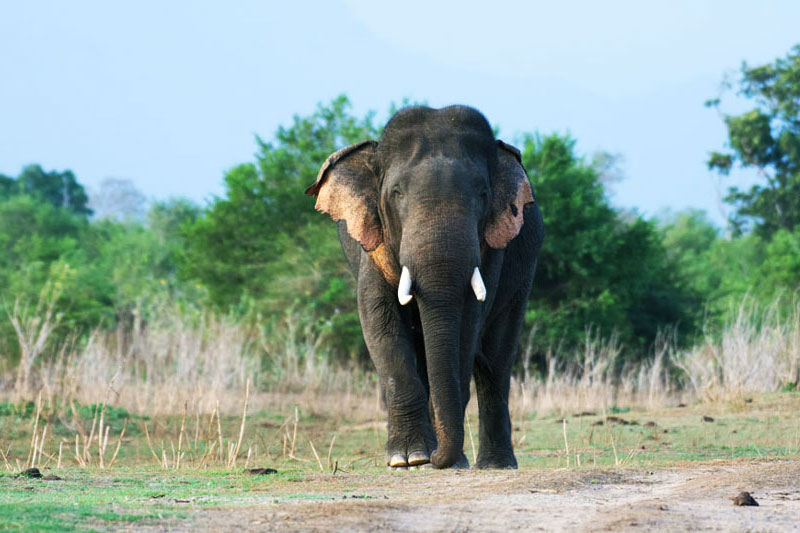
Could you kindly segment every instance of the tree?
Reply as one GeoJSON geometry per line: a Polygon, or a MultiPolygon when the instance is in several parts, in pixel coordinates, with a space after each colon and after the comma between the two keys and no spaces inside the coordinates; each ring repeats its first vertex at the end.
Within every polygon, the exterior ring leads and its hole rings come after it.
{"type": "Polygon", "coordinates": [[[756,277],[756,289],[763,299],[769,302],[778,298],[788,296],[789,304],[796,309],[797,302],[795,298],[800,287],[800,231],[789,232],[782,229],[776,232],[765,248],[763,261],[758,267],[756,277]]]}
{"type": "Polygon", "coordinates": [[[704,307],[706,300],[719,286],[718,273],[711,261],[711,249],[719,238],[719,229],[710,221],[706,212],[698,209],[688,209],[677,213],[666,212],[659,216],[658,223],[670,268],[676,272],[682,287],[694,296],[695,307],[704,307]]]}
{"type": "MultiPolygon", "coordinates": [[[[796,45],[787,56],[772,63],[753,67],[743,62],[738,93],[757,104],[752,110],[738,115],[722,115],[728,130],[729,150],[724,152],[713,152],[708,162],[710,168],[726,176],[735,164],[758,171],[761,182],[745,190],[735,187],[730,188],[726,200],[736,208],[730,223],[739,234],[751,227],[761,236],[769,238],[780,229],[792,231],[800,225],[800,45],[796,45]]],[[[712,99],[705,104],[712,107],[718,107],[721,99],[712,99]]]]}
{"type": "Polygon", "coordinates": [[[91,195],[89,204],[96,219],[112,218],[120,221],[131,220],[142,221],[145,216],[147,199],[131,180],[127,179],[107,178],[101,182],[99,190],[91,195]]]}
{"type": "Polygon", "coordinates": [[[190,227],[201,215],[202,209],[191,201],[183,198],[174,198],[154,203],[147,215],[147,228],[160,249],[159,260],[155,265],[156,275],[168,285],[173,294],[185,299],[187,295],[192,302],[198,302],[200,298],[200,290],[192,283],[188,283],[180,277],[179,266],[184,257],[187,244],[183,228],[190,227]]]}
{"type": "Polygon", "coordinates": [[[0,174],[0,200],[4,199],[10,196],[13,192],[15,188],[15,180],[7,176],[0,174]]]}
{"type": "MultiPolygon", "coordinates": [[[[4,316],[18,302],[22,308],[35,309],[41,293],[48,286],[57,297],[55,309],[59,317],[59,327],[54,333],[55,342],[82,335],[99,326],[114,327],[120,322],[129,323],[135,312],[146,318],[151,310],[178,301],[185,306],[201,302],[203,291],[178,279],[175,261],[182,244],[179,226],[196,216],[198,209],[188,202],[181,200],[156,204],[148,227],[131,219],[123,223],[109,218],[90,221],[84,211],[42,200],[42,195],[32,195],[20,190],[20,180],[7,179],[0,183],[10,183],[11,194],[0,197],[0,315],[4,316]]],[[[0,320],[0,356],[15,353],[14,333],[8,320],[0,320]]],[[[37,177],[28,172],[23,183],[42,183],[37,177]]],[[[73,190],[83,190],[77,183],[73,190]]]]}
{"type": "Polygon", "coordinates": [[[742,297],[750,290],[754,274],[761,256],[761,240],[754,235],[742,236],[736,239],[721,238],[719,229],[710,221],[705,211],[690,209],[677,213],[665,213],[658,220],[669,267],[676,275],[679,285],[690,300],[688,307],[698,331],[701,327],[717,327],[723,325],[742,297]]]}
{"type": "Polygon", "coordinates": [[[29,195],[17,195],[0,202],[0,298],[13,302],[18,295],[38,295],[39,289],[44,283],[48,274],[50,264],[76,251],[87,226],[85,219],[68,211],[39,201],[29,195]]]}
{"type": "Polygon", "coordinates": [[[529,136],[524,139],[522,159],[533,183],[537,202],[542,210],[547,235],[542,249],[526,318],[528,327],[537,327],[536,350],[541,357],[549,348],[573,348],[582,342],[587,327],[594,327],[607,337],[615,333],[630,349],[628,357],[642,357],[660,329],[671,325],[692,326],[686,312],[687,296],[680,287],[676,275],[667,266],[666,253],[655,223],[643,219],[635,213],[614,211],[608,203],[601,179],[607,165],[597,168],[580,160],[574,153],[575,142],[568,137],[550,136],[529,136]]]}
{"type": "Polygon", "coordinates": [[[354,354],[359,351],[362,342],[357,319],[352,275],[347,271],[338,240],[335,225],[314,210],[314,200],[304,195],[305,188],[312,182],[326,157],[343,146],[378,136],[379,132],[372,122],[372,113],[359,120],[349,113],[350,104],[346,97],[340,96],[307,117],[295,116],[291,127],[278,129],[273,144],[256,138],[259,148],[255,162],[238,165],[225,174],[225,195],[215,199],[199,218],[184,226],[186,245],[181,258],[181,272],[184,277],[198,280],[208,289],[211,300],[219,308],[240,307],[262,313],[295,313],[323,328],[335,329],[337,333],[332,339],[335,352],[354,354]]]}
{"type": "MultiPolygon", "coordinates": [[[[23,306],[35,306],[41,292],[48,283],[55,283],[58,287],[57,311],[63,317],[56,335],[64,335],[96,325],[106,317],[104,307],[108,301],[101,277],[92,276],[93,264],[83,248],[90,228],[85,217],[24,194],[17,194],[0,202],[0,314],[4,315],[18,302],[23,306]]],[[[8,320],[0,320],[0,345],[5,345],[13,355],[16,343],[9,340],[15,338],[8,320]]]]}
{"type": "Polygon", "coordinates": [[[0,199],[21,194],[28,195],[56,207],[61,207],[80,215],[89,216],[92,212],[88,205],[88,197],[84,188],[76,179],[74,175],[70,170],[45,172],[39,164],[25,166],[16,180],[0,175],[0,199]]]}

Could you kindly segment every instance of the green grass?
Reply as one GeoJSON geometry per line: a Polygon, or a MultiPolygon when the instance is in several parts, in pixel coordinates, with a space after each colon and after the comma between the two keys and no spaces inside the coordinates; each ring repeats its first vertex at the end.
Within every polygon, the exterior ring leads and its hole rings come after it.
{"type": "Polygon", "coordinates": [[[298,484],[313,475],[290,469],[275,475],[255,476],[244,474],[241,469],[234,471],[212,470],[190,470],[178,472],[167,472],[151,466],[136,467],[120,467],[109,470],[67,468],[59,471],[60,481],[45,481],[41,479],[27,479],[8,474],[0,474],[0,530],[13,530],[68,531],[76,529],[102,530],[116,524],[131,523],[146,525],[174,522],[186,518],[193,509],[245,506],[267,499],[274,503],[298,500],[327,500],[340,498],[339,493],[309,492],[309,486],[298,484]]]}
{"type": "MultiPolygon", "coordinates": [[[[249,415],[237,467],[228,470],[220,461],[201,465],[199,460],[212,442],[218,442],[216,424],[210,425],[208,414],[201,418],[187,417],[182,449],[185,455],[182,468],[163,470],[153,457],[142,429],[147,424],[153,446],[160,457],[163,449],[173,465],[173,446],[177,447],[181,416],[143,418],[109,406],[106,412],[110,426],[109,445],[112,451],[126,417],[129,423],[116,465],[111,468],[98,468],[94,443],[91,466],[79,467],[74,459],[74,428],[71,414],[46,409],[38,427],[49,426],[45,450],[56,457],[59,440],[64,440],[63,468],[55,470],[55,460],[38,463],[44,474],[58,474],[61,482],[17,477],[17,460],[21,466],[27,459],[36,411],[29,405],[0,404],[0,448],[8,455],[11,471],[0,462],[0,530],[66,531],[76,529],[105,529],[126,524],[151,525],[182,521],[195,509],[227,508],[265,502],[284,502],[300,500],[383,497],[367,490],[394,475],[428,476],[430,471],[387,473],[383,460],[385,428],[381,422],[367,423],[321,417],[299,412],[295,443],[295,460],[284,453],[284,438],[289,448],[294,431],[294,409],[286,413],[259,412],[249,415]],[[253,476],[242,473],[248,448],[252,451],[249,467],[274,467],[280,472],[276,475],[253,476]],[[333,435],[336,439],[330,457],[346,475],[332,476],[327,457],[333,435]],[[324,470],[322,474],[308,442],[313,442],[324,470]]],[[[695,405],[647,411],[620,406],[613,415],[629,424],[605,422],[602,415],[565,416],[570,468],[660,467],[699,461],[786,457],[800,455],[800,419],[796,416],[800,392],[789,392],[755,397],[751,403],[695,405]],[[713,417],[713,422],[703,422],[703,416],[713,417]]],[[[567,467],[563,424],[558,416],[543,416],[539,412],[514,421],[513,439],[521,470],[543,470],[567,467]]],[[[222,416],[223,448],[238,436],[240,416],[222,416]]],[[[96,406],[77,407],[83,430],[88,431],[96,406]]],[[[472,446],[467,436],[465,454],[472,461],[472,446]]],[[[477,420],[472,419],[472,428],[477,447],[477,420]]]]}
{"type": "MultiPolygon", "coordinates": [[[[590,466],[615,466],[620,463],[633,466],[666,466],[686,461],[797,456],[800,452],[800,420],[796,414],[800,399],[800,393],[782,393],[762,396],[743,406],[731,404],[697,405],[681,408],[671,408],[648,412],[634,409],[616,411],[625,415],[614,415],[630,424],[606,423],[594,425],[603,420],[603,415],[575,417],[567,417],[567,439],[569,443],[572,467],[576,462],[575,453],[581,454],[581,463],[590,466]],[[703,416],[711,416],[714,422],[703,422],[703,416]],[[647,422],[654,422],[656,427],[646,427],[647,422]],[[614,458],[614,447],[618,454],[614,458]]],[[[560,418],[551,417],[523,422],[515,426],[515,444],[520,466],[547,468],[566,466],[564,431],[560,418]]],[[[467,455],[471,453],[468,442],[467,455]]]]}
{"type": "Polygon", "coordinates": [[[58,481],[44,481],[40,479],[28,479],[3,475],[0,479],[0,530],[43,531],[69,531],[77,528],[101,530],[115,523],[157,523],[167,518],[179,519],[179,513],[167,506],[157,504],[153,505],[148,502],[152,489],[147,486],[146,477],[129,478],[124,481],[113,481],[106,475],[99,476],[92,473],[64,469],[58,473],[65,479],[58,481]]]}

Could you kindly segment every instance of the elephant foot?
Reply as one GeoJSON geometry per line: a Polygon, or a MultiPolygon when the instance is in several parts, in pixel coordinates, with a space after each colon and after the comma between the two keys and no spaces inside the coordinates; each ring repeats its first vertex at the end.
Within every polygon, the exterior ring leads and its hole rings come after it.
{"type": "Polygon", "coordinates": [[[403,433],[390,431],[390,437],[386,446],[387,465],[391,468],[395,469],[420,466],[430,464],[430,454],[437,444],[432,429],[426,428],[422,423],[420,427],[403,433]]]}
{"type": "Polygon", "coordinates": [[[479,454],[475,466],[478,469],[517,469],[518,467],[516,459],[513,453],[496,454],[483,456],[479,454]]]}
{"type": "Polygon", "coordinates": [[[430,461],[430,455],[425,451],[413,451],[407,455],[400,453],[393,454],[389,460],[388,465],[393,468],[399,468],[412,466],[418,466],[428,464],[430,461]]]}
{"type": "MultiPolygon", "coordinates": [[[[462,453],[460,458],[453,465],[449,467],[442,467],[442,469],[465,470],[470,468],[470,464],[466,456],[462,453]]],[[[440,468],[434,466],[431,464],[429,465],[434,468],[440,468]]]]}
{"type": "MultiPolygon", "coordinates": [[[[401,454],[394,454],[388,462],[388,468],[394,471],[403,470],[434,469],[434,465],[430,463],[430,459],[429,454],[422,452],[413,452],[406,457],[401,454]]],[[[450,469],[460,470],[469,469],[470,465],[468,460],[463,453],[461,457],[450,469]]]]}
{"type": "Polygon", "coordinates": [[[469,469],[470,465],[468,460],[466,456],[462,453],[461,458],[451,467],[449,468],[458,470],[469,469]]]}

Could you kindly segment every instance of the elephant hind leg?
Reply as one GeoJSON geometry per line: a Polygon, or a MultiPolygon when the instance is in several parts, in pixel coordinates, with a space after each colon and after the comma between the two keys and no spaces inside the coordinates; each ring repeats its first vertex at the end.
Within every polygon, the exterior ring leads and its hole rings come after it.
{"type": "Polygon", "coordinates": [[[525,298],[519,297],[501,313],[493,318],[485,327],[481,346],[482,352],[476,357],[474,375],[479,407],[479,452],[475,467],[480,468],[517,468],[517,462],[513,450],[511,437],[512,427],[508,406],[511,370],[516,356],[517,346],[521,330],[526,302],[525,298]]]}

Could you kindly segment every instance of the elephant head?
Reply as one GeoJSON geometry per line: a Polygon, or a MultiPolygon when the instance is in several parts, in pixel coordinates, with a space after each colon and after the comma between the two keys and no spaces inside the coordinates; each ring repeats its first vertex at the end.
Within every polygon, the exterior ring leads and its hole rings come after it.
{"type": "Polygon", "coordinates": [[[488,248],[503,249],[518,233],[523,223],[523,208],[534,200],[518,151],[495,138],[487,120],[478,112],[465,106],[453,106],[437,110],[424,107],[406,108],[395,115],[386,126],[379,141],[365,141],[342,149],[331,155],[323,165],[314,184],[305,193],[317,197],[316,208],[337,220],[345,220],[348,234],[370,253],[389,284],[397,285],[399,306],[415,300],[422,325],[428,375],[438,447],[430,457],[436,467],[452,466],[460,457],[463,445],[463,366],[472,362],[464,359],[474,353],[478,324],[465,323],[465,309],[475,307],[488,296],[480,266],[488,248]]]}

